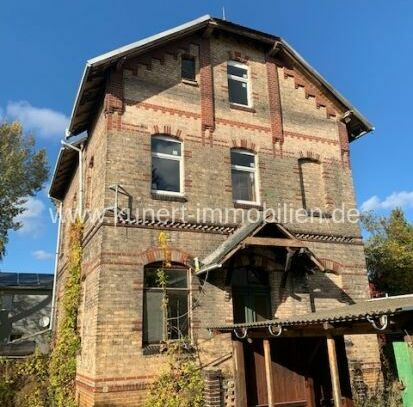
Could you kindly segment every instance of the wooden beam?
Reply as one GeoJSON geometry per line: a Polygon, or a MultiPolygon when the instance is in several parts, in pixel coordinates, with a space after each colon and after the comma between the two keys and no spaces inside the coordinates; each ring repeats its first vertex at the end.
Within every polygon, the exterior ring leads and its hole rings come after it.
{"type": "Polygon", "coordinates": [[[337,359],[336,349],[334,337],[330,333],[327,336],[327,343],[328,355],[330,371],[332,385],[334,404],[335,407],[342,407],[341,391],[337,359]]]}
{"type": "Polygon", "coordinates": [[[247,407],[247,396],[246,385],[245,368],[244,353],[243,342],[236,340],[232,341],[233,355],[234,383],[235,381],[235,407],[247,407]]]}
{"type": "Polygon", "coordinates": [[[248,237],[242,242],[246,245],[265,246],[288,247],[293,247],[298,248],[307,247],[304,242],[295,239],[279,238],[254,237],[248,237]]]}
{"type": "Polygon", "coordinates": [[[270,340],[264,338],[263,343],[264,352],[265,370],[266,376],[268,407],[273,407],[274,406],[273,383],[272,360],[271,353],[271,345],[270,340]]]}

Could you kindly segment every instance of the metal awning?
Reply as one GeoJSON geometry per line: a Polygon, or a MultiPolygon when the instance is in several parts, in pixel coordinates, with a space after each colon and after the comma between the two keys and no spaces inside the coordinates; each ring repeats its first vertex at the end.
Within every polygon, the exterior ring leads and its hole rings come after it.
{"type": "Polygon", "coordinates": [[[345,306],[328,310],[322,310],[311,313],[270,320],[237,324],[207,327],[208,330],[214,333],[224,333],[233,332],[237,335],[248,336],[317,336],[326,332],[335,330],[337,334],[364,334],[381,332],[386,333],[398,332],[413,328],[413,295],[402,295],[404,296],[387,297],[368,300],[345,306]]]}

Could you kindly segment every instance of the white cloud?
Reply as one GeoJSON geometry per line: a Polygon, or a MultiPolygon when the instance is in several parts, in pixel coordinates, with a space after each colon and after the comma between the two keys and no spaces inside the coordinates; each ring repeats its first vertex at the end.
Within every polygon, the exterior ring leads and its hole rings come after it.
{"type": "Polygon", "coordinates": [[[19,101],[17,102],[9,102],[6,108],[6,117],[10,120],[17,120],[21,122],[26,131],[30,130],[40,137],[47,138],[55,137],[59,138],[63,136],[64,132],[68,125],[69,119],[66,115],[48,108],[40,108],[32,106],[28,101],[19,101]]]}
{"type": "Polygon", "coordinates": [[[361,208],[362,211],[369,211],[381,209],[393,209],[399,207],[405,209],[409,208],[413,208],[413,191],[402,191],[400,192],[395,192],[381,200],[376,195],[369,198],[369,199],[362,203],[361,208]]]}
{"type": "Polygon", "coordinates": [[[53,253],[48,252],[44,250],[37,250],[32,252],[33,257],[38,260],[42,261],[49,260],[53,259],[54,257],[53,253]]]}
{"type": "Polygon", "coordinates": [[[43,223],[41,218],[43,213],[45,209],[45,205],[41,200],[34,197],[28,197],[26,202],[23,206],[25,209],[25,211],[16,217],[14,221],[21,222],[22,226],[17,233],[26,234],[32,233],[36,237],[43,228],[43,223]]]}

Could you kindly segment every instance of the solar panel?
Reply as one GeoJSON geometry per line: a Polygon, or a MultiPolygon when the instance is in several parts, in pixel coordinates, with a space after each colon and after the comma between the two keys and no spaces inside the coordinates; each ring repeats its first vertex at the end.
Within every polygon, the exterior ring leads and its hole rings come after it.
{"type": "Polygon", "coordinates": [[[0,272],[0,287],[15,286],[25,287],[29,287],[44,286],[51,285],[53,281],[53,274],[23,273],[0,272]]]}

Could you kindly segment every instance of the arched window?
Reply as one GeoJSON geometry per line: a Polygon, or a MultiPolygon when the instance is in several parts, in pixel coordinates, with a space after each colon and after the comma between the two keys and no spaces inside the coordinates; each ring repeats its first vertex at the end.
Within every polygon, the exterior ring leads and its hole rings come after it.
{"type": "Polygon", "coordinates": [[[258,193],[257,170],[256,155],[248,151],[237,149],[231,149],[231,166],[232,186],[233,198],[234,202],[247,203],[258,203],[258,193]]]}
{"type": "Polygon", "coordinates": [[[175,264],[167,268],[162,268],[162,263],[152,263],[144,267],[144,290],[143,313],[143,345],[156,344],[169,339],[178,339],[188,335],[189,321],[189,302],[188,271],[183,265],[175,264]],[[166,278],[166,288],[164,289],[161,284],[160,271],[164,271],[166,278]],[[167,304],[166,309],[163,304],[167,304]]]}
{"type": "Polygon", "coordinates": [[[182,148],[182,143],[176,139],[163,135],[154,135],[151,140],[152,172],[152,177],[151,186],[152,192],[174,195],[179,195],[183,193],[183,171],[182,148]]]}

